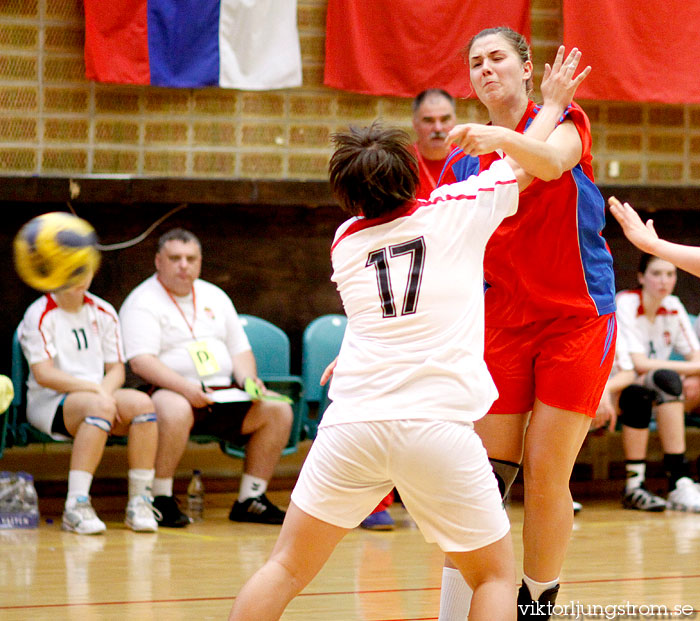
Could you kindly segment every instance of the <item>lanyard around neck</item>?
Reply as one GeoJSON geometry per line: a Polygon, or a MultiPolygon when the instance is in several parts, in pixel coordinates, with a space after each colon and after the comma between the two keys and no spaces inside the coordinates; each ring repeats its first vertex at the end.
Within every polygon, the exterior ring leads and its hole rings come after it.
{"type": "Polygon", "coordinates": [[[158,278],[158,281],[180,313],[188,328],[194,340],[196,340],[194,329],[196,322],[197,312],[194,285],[192,285],[192,293],[193,315],[192,323],[189,322],[181,306],[173,295],[158,278]]]}

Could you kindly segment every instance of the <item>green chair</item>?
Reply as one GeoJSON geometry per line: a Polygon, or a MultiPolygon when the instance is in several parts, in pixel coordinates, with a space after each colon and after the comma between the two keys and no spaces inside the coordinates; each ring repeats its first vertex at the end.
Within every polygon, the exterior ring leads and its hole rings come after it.
{"type": "Polygon", "coordinates": [[[304,331],[302,341],[302,379],[304,384],[306,405],[303,432],[307,438],[315,438],[322,416],[329,403],[327,395],[328,385],[324,387],[320,386],[320,378],[325,369],[338,355],[345,331],[347,319],[343,314],[327,314],[319,317],[310,322],[304,331]]]}
{"type": "MultiPolygon", "coordinates": [[[[304,411],[303,390],[304,385],[300,376],[290,375],[290,344],[289,339],[285,332],[271,322],[255,316],[243,314],[239,316],[255,357],[259,376],[268,388],[289,397],[294,401],[292,406],[294,417],[288,442],[282,452],[283,456],[297,451],[304,411]]],[[[245,457],[245,447],[228,443],[223,443],[222,448],[227,455],[241,458],[245,457]]]]}

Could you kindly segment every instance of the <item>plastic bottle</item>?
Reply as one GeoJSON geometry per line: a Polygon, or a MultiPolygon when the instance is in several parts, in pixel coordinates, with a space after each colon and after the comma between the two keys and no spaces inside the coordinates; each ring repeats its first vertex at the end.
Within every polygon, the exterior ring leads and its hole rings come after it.
{"type": "Polygon", "coordinates": [[[38,496],[34,484],[33,475],[22,471],[17,474],[19,482],[21,480],[20,493],[22,511],[34,515],[38,515],[38,496]]]}
{"type": "Polygon", "coordinates": [[[187,489],[187,513],[192,523],[203,520],[204,504],[204,487],[201,476],[201,470],[194,470],[192,478],[187,489]]]}
{"type": "Polygon", "coordinates": [[[0,474],[0,512],[5,513],[11,511],[14,504],[14,494],[13,490],[14,484],[13,478],[10,472],[6,471],[2,471],[0,474]]]}

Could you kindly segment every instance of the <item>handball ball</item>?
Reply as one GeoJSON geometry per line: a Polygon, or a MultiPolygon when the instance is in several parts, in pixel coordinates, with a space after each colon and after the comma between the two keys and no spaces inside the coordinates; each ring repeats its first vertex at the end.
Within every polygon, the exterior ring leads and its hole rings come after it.
{"type": "Polygon", "coordinates": [[[53,291],[73,286],[79,282],[89,273],[94,273],[100,263],[100,253],[97,247],[97,236],[93,227],[85,220],[66,212],[51,212],[37,216],[25,224],[17,234],[14,240],[14,259],[17,272],[20,277],[27,285],[42,292],[53,291]]]}

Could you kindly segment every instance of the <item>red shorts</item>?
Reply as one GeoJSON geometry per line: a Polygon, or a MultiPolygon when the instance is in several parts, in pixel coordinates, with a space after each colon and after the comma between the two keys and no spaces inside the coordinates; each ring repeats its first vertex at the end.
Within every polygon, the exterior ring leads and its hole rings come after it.
{"type": "Polygon", "coordinates": [[[576,316],[539,321],[512,328],[486,328],[485,360],[500,395],[488,413],[503,414],[525,413],[533,409],[535,398],[549,406],[585,414],[594,417],[613,364],[617,326],[614,313],[594,318],[576,316]]]}

